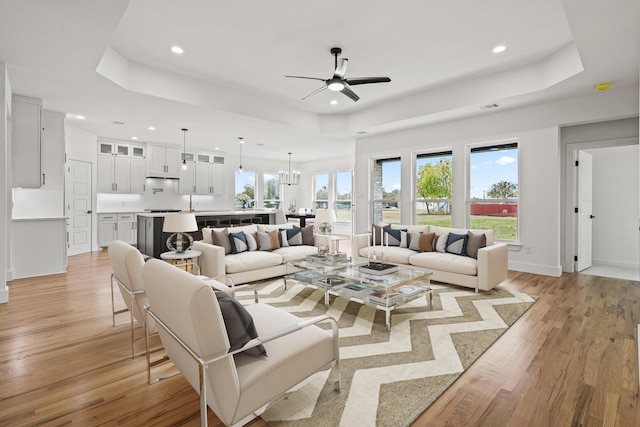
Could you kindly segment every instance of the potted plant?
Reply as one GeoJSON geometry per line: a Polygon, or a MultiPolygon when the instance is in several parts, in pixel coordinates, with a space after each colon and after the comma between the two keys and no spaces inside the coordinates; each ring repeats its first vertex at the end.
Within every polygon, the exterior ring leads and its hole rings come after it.
{"type": "Polygon", "coordinates": [[[246,209],[247,205],[250,201],[250,199],[248,195],[244,193],[240,193],[236,195],[236,203],[240,204],[243,211],[246,209]]]}

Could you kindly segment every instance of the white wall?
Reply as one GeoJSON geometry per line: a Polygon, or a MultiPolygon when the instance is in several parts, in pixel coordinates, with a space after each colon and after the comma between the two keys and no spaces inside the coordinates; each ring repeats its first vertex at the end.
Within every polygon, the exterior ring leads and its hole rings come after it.
{"type": "Polygon", "coordinates": [[[9,291],[6,285],[7,280],[12,280],[12,275],[8,268],[11,264],[10,253],[11,231],[11,217],[10,194],[9,187],[11,170],[10,161],[10,129],[9,120],[11,105],[11,90],[8,76],[5,64],[0,62],[0,152],[3,156],[0,156],[0,268],[0,303],[7,303],[9,298],[9,291]]]}
{"type": "Polygon", "coordinates": [[[639,180],[639,152],[638,145],[585,150],[593,156],[593,214],[595,218],[593,222],[592,259],[596,262],[626,267],[640,268],[640,249],[638,243],[638,225],[637,221],[640,189],[638,184],[639,180]]]}
{"type": "Polygon", "coordinates": [[[509,255],[509,269],[557,276],[561,274],[560,250],[561,230],[560,226],[561,166],[559,126],[569,123],[582,123],[638,115],[638,90],[626,88],[529,107],[485,114],[471,118],[363,138],[357,141],[356,146],[357,232],[364,232],[370,224],[369,191],[369,167],[371,157],[402,156],[402,223],[412,223],[411,201],[413,182],[413,154],[417,151],[433,148],[452,148],[454,155],[454,193],[452,217],[453,226],[466,228],[466,209],[465,190],[467,179],[465,161],[467,144],[517,138],[520,142],[519,147],[520,155],[519,164],[520,208],[519,227],[520,243],[531,248],[531,254],[518,250],[518,246],[512,246],[509,255]]]}

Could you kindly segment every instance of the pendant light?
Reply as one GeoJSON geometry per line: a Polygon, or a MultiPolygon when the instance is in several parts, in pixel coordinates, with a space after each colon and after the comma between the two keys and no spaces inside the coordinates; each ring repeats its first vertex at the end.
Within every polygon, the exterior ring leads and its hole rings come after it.
{"type": "Polygon", "coordinates": [[[291,169],[291,152],[288,153],[289,158],[288,163],[288,171],[281,170],[279,173],[280,181],[283,185],[298,185],[300,181],[300,177],[301,173],[300,171],[296,171],[291,169]]]}
{"type": "Polygon", "coordinates": [[[238,172],[242,172],[243,171],[242,160],[242,146],[245,142],[243,137],[239,137],[238,140],[240,148],[240,163],[238,168],[238,172]]]}
{"type": "Polygon", "coordinates": [[[183,156],[182,165],[182,169],[186,171],[188,167],[187,165],[186,156],[186,132],[189,130],[185,128],[180,129],[183,131],[183,151],[182,158],[183,156]]]}

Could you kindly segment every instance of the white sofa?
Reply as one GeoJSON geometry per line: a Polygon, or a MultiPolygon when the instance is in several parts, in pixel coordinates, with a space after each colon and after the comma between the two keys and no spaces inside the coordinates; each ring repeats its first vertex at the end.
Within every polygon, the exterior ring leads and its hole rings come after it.
{"type": "MultiPolygon", "coordinates": [[[[221,228],[214,229],[208,228],[202,228],[203,240],[194,242],[192,249],[201,251],[199,262],[201,274],[210,277],[225,276],[237,284],[277,277],[296,272],[300,270],[292,266],[287,266],[287,261],[304,258],[308,255],[316,254],[320,245],[324,243],[328,248],[330,241],[330,236],[312,234],[313,228],[310,226],[303,228],[313,236],[313,245],[307,244],[281,247],[273,250],[254,250],[233,254],[226,254],[224,247],[215,244],[211,234],[213,230],[220,231],[225,229],[221,228]]],[[[237,233],[241,232],[254,235],[270,231],[295,228],[295,224],[277,224],[273,225],[253,224],[245,226],[228,228],[229,232],[237,233]]]]}
{"type": "Polygon", "coordinates": [[[422,226],[400,225],[393,224],[389,228],[397,230],[407,230],[407,234],[418,233],[436,233],[436,236],[446,236],[450,233],[461,235],[467,235],[469,231],[476,235],[484,234],[486,238],[486,246],[477,250],[477,258],[444,252],[432,251],[423,252],[405,247],[380,245],[373,247],[370,242],[371,234],[355,235],[353,240],[352,255],[367,258],[375,252],[377,259],[394,264],[404,264],[426,269],[433,272],[431,280],[482,290],[490,290],[507,279],[508,263],[507,244],[494,242],[494,230],[457,229],[426,225],[422,226]]]}

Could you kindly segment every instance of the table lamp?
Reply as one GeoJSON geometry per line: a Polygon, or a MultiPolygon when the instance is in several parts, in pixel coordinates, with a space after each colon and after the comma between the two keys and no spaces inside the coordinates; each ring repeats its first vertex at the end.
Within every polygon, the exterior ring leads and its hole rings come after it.
{"type": "Polygon", "coordinates": [[[322,209],[317,209],[316,211],[315,222],[320,225],[317,225],[318,233],[322,234],[331,235],[333,229],[332,224],[337,221],[336,215],[334,210],[322,209]]]}
{"type": "Polygon", "coordinates": [[[166,241],[167,249],[182,253],[187,250],[189,250],[193,242],[193,237],[187,233],[199,230],[194,213],[168,213],[164,215],[163,232],[172,233],[166,241]]]}

